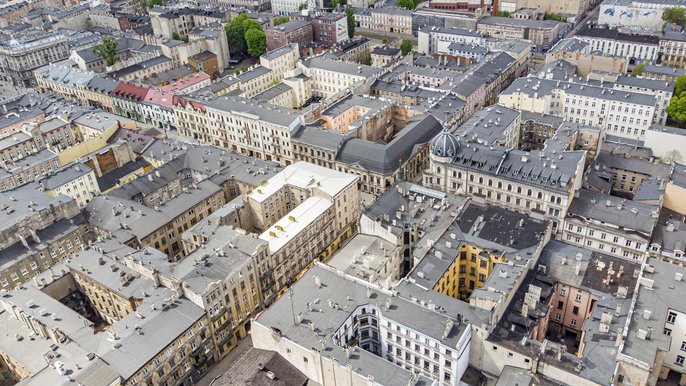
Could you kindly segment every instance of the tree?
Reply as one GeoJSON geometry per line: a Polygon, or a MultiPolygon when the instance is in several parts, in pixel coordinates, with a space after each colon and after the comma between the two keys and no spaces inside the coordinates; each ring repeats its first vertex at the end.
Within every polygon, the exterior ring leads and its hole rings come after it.
{"type": "Polygon", "coordinates": [[[307,9],[308,6],[307,3],[303,3],[299,5],[298,10],[301,11],[307,9]]]}
{"type": "Polygon", "coordinates": [[[369,52],[365,52],[365,54],[361,57],[360,62],[360,64],[367,65],[371,65],[372,63],[371,53],[369,52]]]}
{"type": "Polygon", "coordinates": [[[334,9],[339,5],[339,0],[329,0],[329,8],[334,9]]]}
{"type": "Polygon", "coordinates": [[[567,18],[555,13],[546,13],[548,12],[544,13],[544,20],[551,20],[555,21],[566,22],[567,18]]]}
{"type": "Polygon", "coordinates": [[[118,41],[115,40],[108,36],[104,36],[101,41],[102,42],[93,46],[92,51],[101,57],[105,62],[107,66],[111,66],[117,62],[118,58],[116,55],[118,45],[118,41]]]}
{"type": "Polygon", "coordinates": [[[686,75],[682,75],[677,78],[675,82],[675,87],[673,95],[678,96],[682,94],[682,93],[686,91],[686,75]]]}
{"type": "Polygon", "coordinates": [[[686,16],[683,8],[671,7],[667,7],[664,11],[662,15],[662,19],[666,22],[676,24],[682,26],[686,26],[686,16]]]}
{"type": "Polygon", "coordinates": [[[669,119],[681,125],[682,124],[686,123],[686,92],[682,92],[679,96],[675,96],[671,98],[670,103],[666,109],[669,119]]]}
{"type": "Polygon", "coordinates": [[[415,4],[413,0],[397,0],[396,3],[397,6],[406,8],[406,9],[410,10],[414,10],[415,6],[415,4]]]}
{"type": "Polygon", "coordinates": [[[403,39],[402,44],[401,42],[400,49],[403,56],[404,56],[411,52],[413,47],[412,40],[410,39],[403,39]]]}
{"type": "Polygon", "coordinates": [[[647,65],[647,62],[643,62],[634,66],[634,67],[632,70],[631,75],[635,77],[640,76],[642,75],[647,65]]]}
{"type": "Polygon", "coordinates": [[[181,35],[177,32],[173,32],[172,35],[172,39],[176,40],[181,41],[182,39],[181,35]]]}
{"type": "Polygon", "coordinates": [[[289,21],[290,20],[288,16],[282,16],[274,19],[273,24],[275,26],[277,26],[285,23],[289,21]]]}
{"type": "Polygon", "coordinates": [[[351,40],[354,36],[355,28],[356,25],[354,17],[354,12],[352,8],[353,7],[347,6],[345,10],[347,25],[348,35],[351,40]]]}
{"type": "Polygon", "coordinates": [[[243,22],[248,19],[248,15],[242,14],[235,18],[225,25],[225,29],[230,50],[230,52],[235,53],[243,53],[246,51],[245,32],[243,28],[243,22]]]}
{"type": "Polygon", "coordinates": [[[683,158],[681,154],[678,149],[674,149],[667,152],[666,152],[664,156],[660,158],[661,162],[669,164],[671,164],[675,162],[681,162],[683,158]]]}
{"type": "Polygon", "coordinates": [[[161,6],[164,4],[162,0],[148,0],[147,3],[148,8],[152,8],[155,6],[161,6]]]}
{"type": "Polygon", "coordinates": [[[510,13],[511,12],[503,11],[499,11],[497,15],[497,16],[504,17],[509,17],[510,13]]]}
{"type": "Polygon", "coordinates": [[[261,24],[255,20],[254,19],[250,19],[246,17],[246,19],[242,21],[242,25],[244,33],[244,35],[248,31],[252,29],[256,29],[263,30],[261,24]]]}
{"type": "Polygon", "coordinates": [[[257,58],[266,52],[266,35],[262,29],[252,28],[245,33],[245,39],[247,44],[247,48],[248,54],[252,56],[253,58],[257,58]]]}

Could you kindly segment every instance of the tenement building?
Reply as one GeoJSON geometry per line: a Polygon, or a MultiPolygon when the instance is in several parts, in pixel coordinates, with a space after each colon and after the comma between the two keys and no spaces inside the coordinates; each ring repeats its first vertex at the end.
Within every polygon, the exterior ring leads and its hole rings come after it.
{"type": "Polygon", "coordinates": [[[471,196],[474,200],[528,214],[535,218],[552,220],[553,231],[557,230],[560,222],[565,216],[576,192],[581,188],[586,152],[582,151],[533,150],[528,152],[484,145],[463,141],[449,131],[444,131],[431,141],[430,166],[425,172],[424,181],[425,186],[451,193],[471,196]]]}
{"type": "Polygon", "coordinates": [[[288,295],[282,297],[254,320],[252,327],[253,344],[258,348],[277,352],[309,378],[322,385],[335,385],[343,383],[353,385],[367,385],[371,383],[387,385],[421,385],[436,382],[443,385],[458,385],[468,365],[472,330],[469,321],[453,309],[441,310],[423,302],[398,296],[397,291],[385,290],[322,265],[315,265],[290,290],[288,295]]]}

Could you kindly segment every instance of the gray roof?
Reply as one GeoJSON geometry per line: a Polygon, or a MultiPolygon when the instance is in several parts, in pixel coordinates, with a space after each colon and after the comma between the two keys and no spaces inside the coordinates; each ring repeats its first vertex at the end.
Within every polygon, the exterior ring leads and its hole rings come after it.
{"type": "Polygon", "coordinates": [[[355,63],[333,60],[320,57],[312,57],[302,61],[302,63],[309,68],[316,68],[335,72],[339,72],[362,77],[369,78],[380,75],[384,70],[380,68],[376,68],[368,65],[359,65],[355,63]]]}
{"type": "Polygon", "coordinates": [[[655,106],[656,102],[656,98],[652,95],[640,93],[615,90],[609,90],[606,88],[574,81],[570,82],[549,79],[530,77],[516,78],[511,85],[500,94],[503,95],[513,94],[519,92],[526,94],[532,97],[536,94],[540,97],[552,94],[553,90],[566,88],[563,90],[567,94],[599,98],[599,99],[610,100],[647,106],[655,106]]]}
{"type": "Polygon", "coordinates": [[[686,216],[670,209],[663,208],[661,212],[658,224],[656,225],[651,244],[656,244],[660,246],[662,252],[671,252],[680,251],[686,254],[686,216]]]}
{"type": "Polygon", "coordinates": [[[271,33],[271,31],[280,31],[286,33],[292,32],[298,29],[307,27],[312,25],[312,22],[308,20],[289,20],[291,21],[273,27],[269,27],[265,33],[271,33]]]}
{"type": "Polygon", "coordinates": [[[441,125],[432,115],[419,115],[412,118],[404,128],[387,144],[379,141],[373,142],[356,138],[351,139],[344,144],[337,156],[337,161],[349,164],[358,164],[369,170],[383,174],[393,173],[401,166],[401,162],[406,162],[414,153],[416,146],[427,143],[443,129],[441,125]]]}
{"type": "MultiPolygon", "coordinates": [[[[478,111],[473,115],[455,131],[455,135],[462,137],[463,141],[476,141],[486,145],[490,145],[504,139],[503,134],[504,130],[510,127],[521,115],[520,111],[508,108],[502,105],[497,104],[478,111]]],[[[519,131],[518,124],[514,131],[519,131]]]]}
{"type": "Polygon", "coordinates": [[[478,55],[484,55],[488,53],[488,49],[489,48],[473,44],[469,44],[457,42],[453,42],[449,44],[448,49],[450,50],[462,52],[467,52],[472,53],[478,55]]]}
{"type": "Polygon", "coordinates": [[[657,221],[657,213],[659,208],[655,206],[627,200],[605,194],[593,192],[589,190],[581,189],[578,195],[573,201],[567,213],[567,217],[579,217],[583,219],[593,219],[609,225],[621,227],[625,232],[636,231],[650,237],[657,221]]]}
{"type": "Polygon", "coordinates": [[[524,27],[532,29],[550,29],[562,24],[564,24],[556,21],[550,20],[542,20],[522,19],[518,19],[506,17],[492,16],[487,16],[479,19],[478,24],[502,25],[509,26],[513,26],[524,27]]]}
{"type": "Polygon", "coordinates": [[[272,60],[284,55],[292,52],[297,50],[297,44],[295,43],[290,43],[281,47],[268,52],[267,52],[260,57],[268,60],[272,60]]]}
{"type": "Polygon", "coordinates": [[[569,191],[572,187],[578,166],[583,163],[585,156],[585,151],[567,151],[557,154],[551,152],[539,151],[526,152],[518,150],[510,150],[500,147],[492,147],[474,143],[470,144],[462,144],[452,162],[455,167],[471,169],[510,180],[538,186],[540,188],[565,192],[569,191]]]}
{"type": "Polygon", "coordinates": [[[675,78],[686,74],[686,69],[682,69],[676,68],[657,65],[649,64],[644,68],[644,73],[652,73],[662,75],[664,75],[675,78]]]}
{"type": "Polygon", "coordinates": [[[267,104],[262,104],[256,101],[241,97],[227,96],[215,98],[209,101],[201,101],[206,107],[228,112],[238,112],[256,115],[261,120],[274,124],[287,127],[291,130],[295,130],[300,123],[300,117],[297,111],[291,109],[279,107],[267,104]]]}
{"type": "Polygon", "coordinates": [[[673,184],[682,188],[686,188],[686,164],[674,163],[672,174],[672,179],[671,181],[673,184]]]}
{"type": "Polygon", "coordinates": [[[264,101],[269,101],[275,98],[292,90],[292,88],[282,82],[281,82],[271,87],[252,97],[252,99],[264,101]]]}
{"type": "Polygon", "coordinates": [[[378,313],[384,317],[415,331],[420,331],[447,346],[455,347],[469,325],[455,322],[447,336],[443,338],[447,318],[452,319],[451,314],[433,310],[401,297],[392,297],[391,293],[338,274],[332,269],[318,263],[307,271],[304,276],[291,287],[290,296],[282,296],[258,317],[254,322],[274,330],[285,338],[305,348],[325,346],[324,350],[330,358],[336,358],[341,366],[350,364],[354,372],[363,376],[372,375],[377,383],[387,385],[404,385],[427,384],[431,382],[420,376],[419,382],[409,382],[412,377],[412,373],[395,364],[359,348],[354,348],[354,355],[346,356],[343,348],[333,343],[334,333],[351,315],[355,308],[383,304],[390,298],[390,308],[379,307],[378,313]],[[305,322],[294,325],[293,309],[297,313],[302,313],[303,320],[313,323],[319,334],[313,333],[305,322]],[[328,301],[337,305],[336,310],[328,305],[328,301]],[[322,283],[320,287],[315,282],[315,276],[322,283]],[[308,304],[317,311],[308,312],[308,304]]]}
{"type": "Polygon", "coordinates": [[[0,193],[0,208],[6,208],[0,212],[0,230],[8,229],[20,222],[44,210],[49,210],[54,207],[58,207],[73,200],[72,198],[62,195],[53,198],[42,193],[37,183],[30,183],[6,192],[0,193]]]}
{"type": "Polygon", "coordinates": [[[76,163],[64,167],[54,172],[38,181],[41,186],[46,190],[53,190],[82,176],[93,171],[82,163],[76,163]]]}
{"type": "Polygon", "coordinates": [[[307,125],[300,128],[300,130],[293,134],[292,139],[295,143],[302,143],[311,146],[313,146],[336,152],[336,154],[345,141],[351,137],[351,133],[343,133],[338,131],[330,130],[320,126],[307,125]]]}
{"type": "Polygon", "coordinates": [[[647,310],[651,311],[651,318],[648,320],[640,316],[632,318],[628,328],[628,334],[621,350],[623,354],[641,361],[649,365],[655,363],[658,351],[669,351],[680,344],[680,340],[672,342],[673,337],[668,336],[663,333],[661,326],[664,326],[669,310],[676,310],[682,313],[686,311],[684,304],[684,293],[686,293],[686,280],[675,281],[675,274],[680,273],[686,277],[686,269],[678,265],[656,259],[649,259],[647,262],[651,268],[643,270],[643,278],[650,281],[651,286],[640,285],[634,309],[638,311],[647,310]],[[641,329],[647,332],[654,327],[650,339],[641,339],[636,336],[638,330],[641,329]]]}
{"type": "Polygon", "coordinates": [[[665,164],[636,158],[629,155],[613,154],[601,151],[597,156],[595,162],[602,169],[608,168],[613,169],[625,170],[649,176],[655,177],[659,179],[667,179],[670,173],[670,166],[665,164]]]}
{"type": "Polygon", "coordinates": [[[636,77],[632,76],[620,75],[615,82],[616,84],[633,87],[639,89],[658,90],[670,93],[674,92],[674,83],[670,81],[648,79],[644,78],[636,77]]]}
{"type": "Polygon", "coordinates": [[[264,75],[272,71],[272,70],[266,67],[262,66],[258,66],[254,68],[254,69],[240,73],[237,77],[241,82],[246,82],[256,78],[264,75]]]}
{"type": "Polygon", "coordinates": [[[549,53],[558,52],[573,52],[588,53],[589,49],[590,43],[584,41],[573,37],[562,39],[555,44],[549,51],[549,53]]]}

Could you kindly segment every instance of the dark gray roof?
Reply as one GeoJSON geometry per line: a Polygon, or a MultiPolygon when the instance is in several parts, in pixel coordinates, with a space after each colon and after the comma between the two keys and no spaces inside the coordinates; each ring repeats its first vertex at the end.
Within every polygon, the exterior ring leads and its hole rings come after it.
{"type": "Polygon", "coordinates": [[[649,237],[651,235],[657,221],[658,207],[653,205],[649,205],[583,189],[581,189],[568,210],[567,217],[579,217],[583,219],[590,219],[600,221],[605,224],[619,227],[626,232],[634,231],[643,233],[649,237]]]}
{"type": "Polygon", "coordinates": [[[478,24],[502,25],[509,26],[513,26],[524,27],[534,29],[551,29],[563,23],[551,20],[542,20],[522,19],[518,19],[506,17],[492,16],[487,16],[479,19],[478,24]]]}
{"type": "Polygon", "coordinates": [[[631,76],[621,75],[616,80],[615,84],[623,85],[641,89],[659,90],[672,93],[674,89],[674,83],[670,81],[657,80],[635,77],[631,76]]]}
{"type": "Polygon", "coordinates": [[[337,131],[329,130],[323,127],[317,126],[310,125],[306,126],[303,126],[291,137],[295,143],[302,143],[311,146],[318,147],[336,152],[338,151],[345,141],[351,137],[351,135],[337,131]]]}
{"type": "Polygon", "coordinates": [[[349,140],[342,148],[337,157],[337,161],[349,164],[358,164],[369,170],[383,174],[393,173],[401,166],[401,162],[407,161],[414,152],[416,146],[428,142],[443,129],[441,125],[432,115],[419,115],[412,118],[404,129],[399,132],[388,144],[381,142],[373,142],[356,138],[349,140]]]}

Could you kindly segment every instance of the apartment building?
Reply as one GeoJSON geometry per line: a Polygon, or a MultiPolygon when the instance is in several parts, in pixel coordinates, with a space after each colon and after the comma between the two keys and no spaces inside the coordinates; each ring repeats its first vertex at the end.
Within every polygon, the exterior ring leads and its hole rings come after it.
{"type": "Polygon", "coordinates": [[[653,123],[665,125],[667,118],[667,114],[666,109],[672,97],[674,89],[674,83],[665,81],[655,80],[622,75],[617,77],[613,87],[616,90],[628,91],[653,95],[656,99],[656,113],[653,119],[653,123]]]}
{"type": "Polygon", "coordinates": [[[610,255],[644,262],[647,258],[646,254],[658,216],[659,208],[655,206],[627,200],[604,194],[582,189],[572,203],[564,219],[564,223],[559,232],[562,240],[610,255]]]}
{"type": "Polygon", "coordinates": [[[23,369],[12,373],[13,377],[28,383],[55,382],[56,371],[66,373],[82,382],[94,372],[98,373],[98,384],[112,384],[133,385],[143,382],[173,385],[187,384],[193,374],[203,374],[216,351],[210,335],[207,331],[208,320],[204,311],[184,297],[125,267],[113,258],[90,249],[77,253],[73,261],[78,261],[80,265],[64,266],[52,273],[43,275],[33,283],[7,293],[0,299],[7,328],[11,328],[12,336],[31,336],[21,350],[13,349],[17,342],[5,341],[0,343],[3,358],[11,359],[9,369],[23,369]],[[95,307],[111,308],[119,312],[115,317],[104,321],[80,306],[84,300],[95,307]],[[45,360],[34,361],[29,356],[41,352],[52,352],[45,360]],[[108,327],[98,329],[86,316],[95,318],[108,327]],[[35,307],[44,312],[36,316],[35,307]]]}
{"type": "Polygon", "coordinates": [[[30,87],[35,85],[33,73],[34,70],[54,62],[67,58],[70,52],[68,42],[66,37],[59,33],[55,33],[35,30],[24,33],[20,36],[13,37],[0,43],[0,66],[2,69],[0,76],[3,80],[8,81],[15,85],[23,87],[30,87]]]}
{"type": "Polygon", "coordinates": [[[76,200],[80,207],[84,207],[89,202],[91,198],[100,194],[100,189],[97,183],[95,172],[82,163],[76,163],[64,167],[47,176],[39,181],[38,183],[42,189],[43,193],[51,197],[56,197],[60,195],[68,196],[76,200]]]}
{"type": "Polygon", "coordinates": [[[447,51],[447,47],[452,43],[458,43],[481,46],[485,45],[485,40],[481,32],[471,29],[452,27],[428,27],[421,29],[417,32],[418,40],[418,46],[417,51],[423,54],[430,55],[447,51]]]}
{"type": "Polygon", "coordinates": [[[412,11],[399,7],[381,7],[371,9],[371,20],[370,29],[374,31],[383,32],[404,34],[409,36],[412,32],[412,11]]]}
{"type": "Polygon", "coordinates": [[[6,163],[0,170],[0,191],[15,188],[36,180],[52,172],[60,167],[60,162],[57,153],[49,149],[44,149],[19,159],[6,163]]]}
{"type": "Polygon", "coordinates": [[[0,286],[6,289],[13,288],[28,281],[37,274],[53,266],[69,255],[79,250],[93,238],[84,218],[80,214],[76,200],[63,195],[52,198],[41,193],[38,185],[33,183],[6,192],[0,197],[2,210],[2,242],[0,246],[2,253],[0,264],[0,286]]]}
{"type": "Polygon", "coordinates": [[[260,65],[271,70],[273,79],[279,81],[283,79],[286,73],[296,68],[298,60],[300,59],[300,53],[298,44],[295,43],[291,44],[290,43],[274,50],[271,50],[260,56],[260,65]]]}
{"type": "Polygon", "coordinates": [[[595,85],[539,78],[517,78],[511,85],[500,94],[499,103],[511,108],[563,117],[572,122],[599,127],[609,134],[634,140],[642,140],[656,115],[661,116],[655,96],[637,92],[615,90],[595,85]]]}
{"type": "Polygon", "coordinates": [[[464,143],[449,131],[444,131],[431,141],[430,166],[425,172],[423,186],[446,192],[469,195],[476,201],[485,203],[528,214],[535,218],[551,220],[553,232],[557,230],[565,216],[577,191],[581,188],[586,155],[585,151],[533,151],[527,152],[472,143],[464,143]]]}
{"type": "Polygon", "coordinates": [[[151,8],[149,12],[151,25],[155,36],[171,39],[174,33],[183,36],[188,36],[191,31],[198,27],[213,23],[224,23],[226,15],[222,12],[187,7],[183,8],[168,8],[159,6],[151,8]]]}
{"type": "Polygon", "coordinates": [[[363,65],[357,65],[353,63],[337,61],[320,57],[312,57],[299,62],[298,64],[304,74],[312,79],[313,83],[313,95],[328,98],[344,90],[355,87],[375,78],[383,73],[383,69],[375,68],[371,66],[363,65]]]}
{"type": "Polygon", "coordinates": [[[651,35],[629,34],[610,29],[592,28],[588,26],[584,26],[576,33],[575,37],[580,40],[590,43],[592,51],[599,51],[608,56],[616,56],[629,58],[629,65],[636,64],[645,61],[651,63],[655,63],[659,54],[659,38],[651,35]]]}
{"type": "Polygon", "coordinates": [[[477,24],[477,31],[487,36],[496,37],[528,40],[534,45],[548,48],[553,46],[559,39],[564,32],[564,24],[562,23],[550,20],[542,20],[518,19],[506,17],[492,16],[487,16],[479,20],[477,24]]]}
{"type": "Polygon", "coordinates": [[[649,259],[641,275],[635,309],[636,314],[627,324],[625,328],[626,333],[621,336],[616,375],[617,382],[621,384],[635,384],[654,385],[661,381],[677,384],[684,383],[684,374],[683,363],[686,359],[682,348],[686,339],[684,324],[686,318],[683,307],[684,273],[683,267],[656,259],[649,259]]]}
{"type": "Polygon", "coordinates": [[[627,57],[612,56],[603,54],[591,48],[591,44],[576,37],[561,39],[546,53],[546,63],[562,59],[576,65],[576,75],[584,78],[595,72],[614,74],[623,74],[627,72],[629,61],[627,57]]]}
{"type": "Polygon", "coordinates": [[[485,145],[496,145],[511,149],[515,149],[519,147],[520,140],[521,112],[498,104],[480,110],[473,115],[455,131],[456,135],[466,141],[471,142],[475,142],[485,145]]]}
{"type": "MultiPolygon", "coordinates": [[[[617,364],[620,360],[623,337],[635,334],[634,330],[627,330],[627,326],[636,316],[633,300],[642,270],[640,263],[627,261],[583,248],[552,240],[544,248],[533,272],[522,281],[507,313],[500,318],[493,331],[483,343],[483,356],[478,359],[478,367],[501,378],[510,379],[517,376],[508,370],[514,368],[525,378],[542,380],[567,384],[596,385],[617,382],[617,364]],[[526,326],[518,322],[524,319],[531,321],[526,326]],[[536,374],[532,376],[523,375],[530,372],[536,374]]],[[[497,289],[501,277],[491,283],[497,289]]]]}
{"type": "MultiPolygon", "coordinates": [[[[420,243],[414,254],[414,268],[408,276],[418,285],[459,300],[468,301],[474,292],[484,287],[484,283],[493,275],[497,277],[500,273],[501,263],[525,264],[532,265],[529,259],[535,261],[541,250],[550,237],[550,226],[548,222],[531,218],[525,214],[513,212],[496,206],[481,204],[471,201],[462,206],[447,228],[441,229],[432,246],[420,243]]],[[[504,278],[508,276],[507,271],[504,278]]]]}
{"type": "Polygon", "coordinates": [[[313,31],[312,22],[308,20],[293,20],[276,26],[270,27],[265,30],[267,47],[267,51],[272,51],[282,47],[288,44],[296,44],[303,50],[313,42],[313,31]]]}
{"type": "Polygon", "coordinates": [[[203,100],[185,102],[181,102],[176,105],[174,111],[177,116],[179,134],[196,139],[202,143],[215,145],[236,151],[237,153],[270,161],[278,162],[282,165],[290,165],[293,161],[293,156],[290,138],[293,131],[300,126],[300,118],[296,111],[260,103],[240,97],[232,97],[226,96],[207,101],[203,100]]]}
{"type": "Polygon", "coordinates": [[[462,314],[442,313],[428,305],[398,296],[396,291],[388,291],[343,274],[323,265],[314,265],[291,289],[288,296],[283,296],[254,320],[251,333],[254,346],[261,349],[275,351],[309,378],[323,385],[333,385],[343,382],[354,385],[363,385],[368,383],[415,385],[434,382],[441,385],[458,385],[469,361],[471,326],[462,314]],[[301,329],[319,331],[322,337],[298,333],[301,329]]]}
{"type": "Polygon", "coordinates": [[[167,254],[170,261],[179,260],[184,254],[181,237],[182,233],[207,215],[225,204],[224,193],[220,187],[209,181],[200,181],[196,186],[156,207],[150,208],[135,201],[116,197],[101,196],[95,197],[89,202],[85,209],[89,216],[89,222],[94,228],[97,233],[103,236],[112,235],[116,236],[120,242],[132,247],[140,247],[151,246],[167,254]]]}

